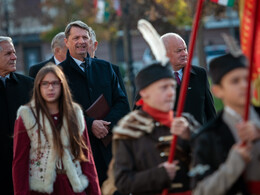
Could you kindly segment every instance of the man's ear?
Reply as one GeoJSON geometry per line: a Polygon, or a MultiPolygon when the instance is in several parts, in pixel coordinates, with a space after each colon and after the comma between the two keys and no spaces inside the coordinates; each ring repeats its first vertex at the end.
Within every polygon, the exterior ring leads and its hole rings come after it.
{"type": "Polygon", "coordinates": [[[57,47],[53,50],[55,51],[54,54],[57,54],[62,50],[58,47],[57,47]]]}
{"type": "Polygon", "coordinates": [[[212,84],[211,90],[214,95],[215,96],[220,99],[222,99],[224,91],[223,90],[223,89],[221,85],[218,85],[214,84],[213,86],[212,84]]]}
{"type": "Polygon", "coordinates": [[[146,88],[145,88],[139,91],[140,96],[143,98],[143,99],[147,97],[148,95],[146,91],[146,88]]]}
{"type": "Polygon", "coordinates": [[[67,48],[68,48],[67,41],[68,43],[68,39],[66,38],[64,38],[64,42],[65,42],[67,48]]]}
{"type": "Polygon", "coordinates": [[[94,51],[96,51],[98,46],[98,41],[95,41],[94,46],[94,51]]]}

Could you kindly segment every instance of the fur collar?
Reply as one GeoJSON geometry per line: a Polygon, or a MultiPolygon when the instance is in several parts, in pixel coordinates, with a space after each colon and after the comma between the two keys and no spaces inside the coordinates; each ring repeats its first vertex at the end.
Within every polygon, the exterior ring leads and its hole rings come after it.
{"type": "MultiPolygon", "coordinates": [[[[36,113],[35,107],[35,103],[33,100],[28,107],[28,105],[21,106],[18,110],[17,113],[17,119],[20,115],[24,119],[28,119],[30,118],[32,120],[23,120],[25,126],[27,130],[32,129],[34,126],[36,122],[36,120],[32,112],[36,113]],[[32,107],[32,111],[31,109],[32,107]]],[[[76,113],[78,121],[77,120],[79,127],[80,133],[82,134],[85,128],[84,117],[82,110],[78,104],[74,103],[73,102],[73,107],[76,113]]],[[[41,125],[43,124],[43,120],[44,121],[46,128],[46,132],[48,139],[48,140],[52,140],[53,138],[51,130],[51,126],[49,121],[48,121],[45,116],[44,118],[42,112],[40,112],[39,120],[41,125]]],[[[62,143],[66,146],[68,145],[67,128],[67,121],[65,117],[63,115],[63,124],[61,130],[61,135],[62,143]]]]}
{"type": "MultiPolygon", "coordinates": [[[[44,121],[46,129],[46,135],[40,137],[42,146],[49,146],[50,148],[48,155],[48,159],[45,165],[46,171],[44,175],[44,182],[40,182],[37,180],[30,178],[30,186],[31,190],[35,190],[40,192],[49,193],[53,192],[53,184],[56,178],[56,164],[58,160],[57,155],[53,149],[53,136],[50,123],[44,115],[40,112],[39,120],[42,127],[44,121]]],[[[80,164],[78,161],[73,162],[73,157],[70,153],[69,149],[69,143],[67,126],[67,122],[65,118],[63,118],[63,124],[61,128],[61,140],[64,147],[64,155],[62,158],[62,162],[68,178],[70,182],[74,192],[82,192],[88,185],[88,181],[85,175],[82,174],[80,164]]],[[[38,129],[37,124],[35,126],[36,120],[32,112],[33,110],[35,113],[35,107],[33,102],[31,102],[30,106],[26,105],[19,108],[17,114],[17,119],[20,115],[22,117],[24,125],[31,140],[31,142],[35,140],[35,133],[38,129]]],[[[75,110],[78,122],[80,134],[82,134],[85,128],[85,123],[83,114],[81,109],[78,104],[73,103],[74,110],[75,110]]],[[[36,144],[32,145],[30,151],[33,152],[37,147],[37,142],[33,142],[36,144]]]]}
{"type": "Polygon", "coordinates": [[[131,112],[120,120],[117,126],[114,127],[113,132],[114,134],[113,139],[132,138],[138,138],[145,134],[146,133],[150,134],[153,130],[155,125],[154,124],[154,119],[146,113],[140,110],[136,110],[131,112]]]}

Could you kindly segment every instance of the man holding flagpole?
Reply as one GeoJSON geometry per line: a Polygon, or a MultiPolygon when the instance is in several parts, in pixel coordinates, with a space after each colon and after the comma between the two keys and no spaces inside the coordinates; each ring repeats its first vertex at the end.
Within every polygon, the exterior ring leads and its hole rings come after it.
{"type": "Polygon", "coordinates": [[[175,99],[175,92],[176,82],[170,68],[169,64],[165,66],[158,62],[145,67],[141,70],[136,77],[136,86],[141,98],[137,103],[141,108],[131,112],[122,119],[113,130],[114,135],[113,140],[114,172],[115,184],[119,192],[123,194],[140,194],[144,195],[159,194],[166,188],[172,193],[176,193],[179,195],[190,195],[190,183],[187,174],[190,164],[190,147],[189,143],[190,131],[194,130],[198,127],[198,123],[194,119],[188,115],[184,117],[178,117],[173,119],[173,107],[175,99]],[[167,158],[169,154],[170,143],[173,137],[172,134],[180,136],[176,150],[176,160],[172,163],[167,162],[167,158]]]}
{"type": "Polygon", "coordinates": [[[248,71],[246,64],[245,56],[234,57],[230,53],[215,59],[210,62],[210,73],[213,83],[212,90],[215,95],[223,101],[224,105],[224,110],[218,114],[216,118],[204,126],[197,135],[192,138],[196,141],[193,147],[193,168],[189,174],[193,177],[192,183],[194,190],[193,195],[206,195],[211,194],[218,195],[231,194],[229,195],[240,194],[260,194],[260,119],[254,109],[250,108],[249,121],[243,122],[246,95],[248,71]]]}

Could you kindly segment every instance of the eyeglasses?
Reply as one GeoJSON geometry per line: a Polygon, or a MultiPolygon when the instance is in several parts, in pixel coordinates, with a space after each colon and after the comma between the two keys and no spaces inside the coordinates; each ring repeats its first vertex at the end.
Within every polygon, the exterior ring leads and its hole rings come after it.
{"type": "Polygon", "coordinates": [[[55,81],[51,82],[47,81],[42,81],[40,84],[41,87],[45,88],[49,88],[50,84],[53,88],[57,88],[60,87],[61,83],[61,81],[55,81]]]}

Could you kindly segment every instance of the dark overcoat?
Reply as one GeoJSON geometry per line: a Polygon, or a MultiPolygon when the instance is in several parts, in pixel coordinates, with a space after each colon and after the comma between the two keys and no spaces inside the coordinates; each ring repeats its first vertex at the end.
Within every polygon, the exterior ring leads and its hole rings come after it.
{"type": "Polygon", "coordinates": [[[30,67],[29,72],[29,76],[30,76],[34,78],[35,78],[40,69],[44,66],[50,62],[53,62],[55,64],[54,56],[51,57],[51,58],[45,61],[39,63],[30,67]]]}
{"type": "MultiPolygon", "coordinates": [[[[194,116],[197,121],[201,124],[204,124],[216,116],[216,112],[215,110],[213,98],[211,93],[207,76],[205,69],[202,68],[197,66],[192,66],[191,69],[189,82],[185,104],[183,112],[185,112],[189,113],[194,116]]],[[[176,91],[176,100],[174,108],[174,110],[177,110],[178,102],[180,91],[180,86],[177,86],[176,91]]]]}
{"type": "MultiPolygon", "coordinates": [[[[122,90],[118,82],[118,79],[110,63],[106,61],[95,58],[90,58],[89,56],[85,59],[87,67],[85,72],[82,71],[73,59],[68,52],[66,60],[60,64],[65,74],[71,90],[74,100],[81,105],[84,111],[89,108],[94,101],[102,94],[103,94],[109,105],[111,109],[107,116],[103,120],[111,122],[110,129],[116,124],[119,119],[129,112],[129,106],[127,98],[125,94],[122,90]]],[[[110,161],[112,156],[111,147],[110,143],[106,148],[101,141],[95,137],[91,130],[94,119],[89,117],[85,114],[91,145],[96,166],[99,178],[100,186],[107,177],[106,174],[108,167],[110,161]]]]}
{"type": "MultiPolygon", "coordinates": [[[[112,64],[112,67],[118,78],[119,83],[121,88],[126,95],[127,97],[127,94],[124,83],[123,79],[121,75],[119,66],[114,64],[112,64]]],[[[95,55],[94,58],[97,58],[95,55]]]]}
{"type": "Polygon", "coordinates": [[[12,194],[12,170],[13,148],[13,140],[12,135],[13,137],[14,124],[16,117],[16,113],[18,109],[21,105],[25,104],[30,101],[31,96],[31,92],[33,85],[33,78],[28,77],[17,73],[10,73],[10,79],[6,79],[6,87],[4,87],[3,83],[0,79],[0,141],[2,162],[3,171],[0,175],[0,181],[2,186],[4,186],[6,194],[12,194]]]}
{"type": "Polygon", "coordinates": [[[127,97],[127,94],[124,83],[123,79],[120,72],[119,66],[118,66],[114,64],[112,64],[112,67],[118,78],[119,84],[121,88],[126,95],[127,97]]]}

